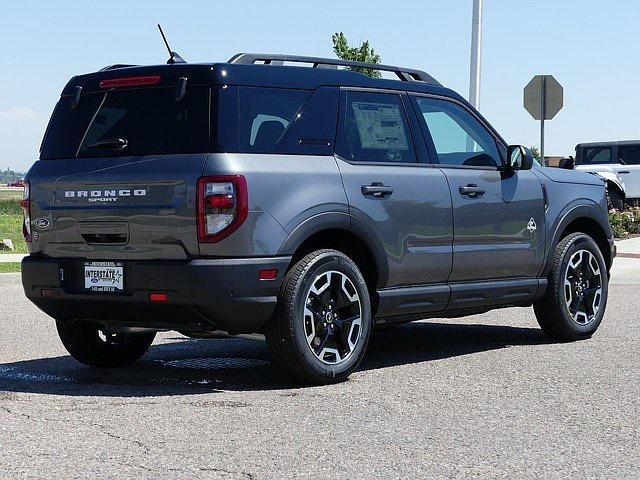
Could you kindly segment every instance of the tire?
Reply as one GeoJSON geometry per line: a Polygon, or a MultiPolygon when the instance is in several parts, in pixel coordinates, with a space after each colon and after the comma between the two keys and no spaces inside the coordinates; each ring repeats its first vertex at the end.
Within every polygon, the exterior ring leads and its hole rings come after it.
{"type": "Polygon", "coordinates": [[[613,186],[607,185],[606,193],[607,195],[607,205],[609,210],[614,209],[620,211],[624,211],[625,201],[623,195],[618,188],[613,186]]]}
{"type": "Polygon", "coordinates": [[[155,337],[156,333],[114,333],[104,332],[101,326],[90,322],[59,320],[56,321],[59,336],[63,344],[71,356],[79,362],[92,367],[111,368],[131,365],[143,356],[151,345],[155,337]]]}
{"type": "Polygon", "coordinates": [[[608,273],[604,258],[598,246],[592,238],[582,233],[572,233],[561,240],[555,249],[552,266],[548,279],[548,287],[543,297],[533,305],[540,328],[551,338],[561,341],[574,341],[591,337],[600,325],[605,312],[608,295],[608,273]]]}
{"type": "Polygon", "coordinates": [[[303,383],[320,385],[342,382],[357,368],[365,353],[372,327],[370,295],[364,279],[356,264],[348,257],[339,251],[326,249],[311,252],[295,264],[286,275],[281,288],[275,313],[267,325],[265,334],[274,364],[294,379],[303,383]]]}

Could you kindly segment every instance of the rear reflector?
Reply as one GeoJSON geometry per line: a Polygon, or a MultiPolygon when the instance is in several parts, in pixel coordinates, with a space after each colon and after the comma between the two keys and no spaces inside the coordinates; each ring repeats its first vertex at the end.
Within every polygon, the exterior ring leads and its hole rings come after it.
{"type": "Polygon", "coordinates": [[[44,297],[54,297],[58,296],[56,290],[50,289],[41,289],[41,296],[44,297]]]}
{"type": "Polygon", "coordinates": [[[23,199],[19,202],[23,212],[23,226],[22,231],[26,242],[31,242],[32,240],[30,210],[30,183],[25,180],[23,194],[23,199]]]}
{"type": "Polygon", "coordinates": [[[149,300],[153,302],[164,302],[168,301],[168,295],[165,293],[153,293],[149,294],[149,300]]]}
{"type": "Polygon", "coordinates": [[[259,271],[259,280],[272,280],[276,279],[278,271],[277,269],[263,269],[259,271]]]}
{"type": "Polygon", "coordinates": [[[104,80],[100,81],[99,86],[101,88],[112,88],[130,86],[140,86],[157,84],[161,78],[161,77],[157,75],[155,76],[147,76],[129,77],[119,78],[104,80]]]}
{"type": "Polygon", "coordinates": [[[234,207],[234,195],[214,194],[212,195],[208,195],[205,199],[206,207],[212,209],[216,208],[223,209],[230,209],[234,207]]]}

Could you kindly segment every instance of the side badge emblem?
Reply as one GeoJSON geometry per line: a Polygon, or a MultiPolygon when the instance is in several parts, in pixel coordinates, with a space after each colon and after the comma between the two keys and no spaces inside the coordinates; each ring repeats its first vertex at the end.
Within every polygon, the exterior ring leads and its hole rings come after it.
{"type": "Polygon", "coordinates": [[[532,236],[537,229],[537,226],[535,220],[532,218],[531,218],[528,223],[526,228],[529,232],[532,236]]]}

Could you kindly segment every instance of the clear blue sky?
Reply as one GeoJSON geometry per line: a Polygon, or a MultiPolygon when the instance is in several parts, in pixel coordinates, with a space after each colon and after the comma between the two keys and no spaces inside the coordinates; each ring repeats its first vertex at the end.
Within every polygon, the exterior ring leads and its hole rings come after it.
{"type": "MultiPolygon", "coordinates": [[[[365,1],[196,1],[119,1],[95,2],[0,0],[0,167],[24,170],[35,160],[44,129],[62,87],[72,75],[92,71],[113,63],[151,64],[165,62],[167,55],[154,24],[162,23],[172,45],[188,62],[224,61],[239,51],[258,51],[323,56],[332,56],[330,37],[333,32],[342,30],[353,43],[368,38],[385,62],[426,70],[444,84],[468,96],[471,0],[365,1]]],[[[522,108],[522,87],[537,73],[553,74],[565,86],[565,107],[547,127],[547,154],[569,155],[578,141],[640,138],[640,3],[636,0],[599,1],[585,0],[485,0],[481,110],[510,143],[538,145],[538,125],[522,108]]]]}

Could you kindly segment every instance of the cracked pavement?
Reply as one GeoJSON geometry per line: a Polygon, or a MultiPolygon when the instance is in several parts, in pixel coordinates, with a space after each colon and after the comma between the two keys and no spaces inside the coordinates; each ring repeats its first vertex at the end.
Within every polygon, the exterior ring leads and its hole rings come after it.
{"type": "Polygon", "coordinates": [[[0,281],[0,479],[101,479],[122,478],[153,479],[256,479],[307,478],[355,479],[387,478],[594,478],[640,478],[640,380],[637,282],[625,278],[624,284],[612,284],[607,316],[592,340],[570,344],[550,343],[539,331],[531,309],[507,309],[465,319],[425,321],[376,332],[362,367],[346,384],[300,389],[280,379],[265,362],[250,362],[242,369],[176,368],[193,359],[236,358],[268,360],[264,343],[242,339],[191,340],[172,332],[160,335],[147,355],[133,367],[111,371],[95,371],[77,364],[68,356],[57,338],[52,320],[27,302],[17,281],[0,281]]]}

